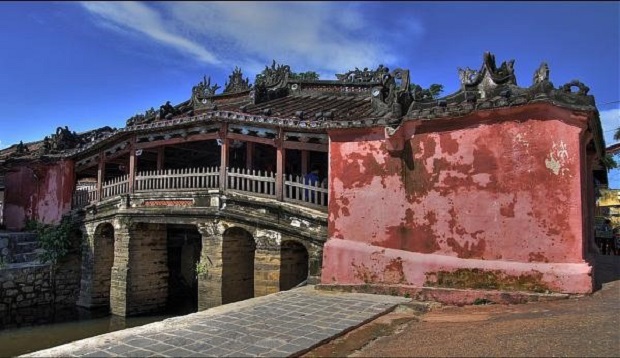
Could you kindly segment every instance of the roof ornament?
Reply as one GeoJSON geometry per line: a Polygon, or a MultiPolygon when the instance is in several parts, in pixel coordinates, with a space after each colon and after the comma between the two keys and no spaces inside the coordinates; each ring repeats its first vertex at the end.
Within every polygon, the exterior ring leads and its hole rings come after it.
{"type": "Polygon", "coordinates": [[[578,88],[578,92],[575,94],[582,96],[587,96],[590,89],[590,88],[581,82],[577,80],[572,80],[572,81],[560,87],[559,90],[564,93],[573,94],[572,90],[573,86],[578,88]]]}
{"type": "Polygon", "coordinates": [[[206,77],[206,74],[202,81],[192,88],[192,97],[191,101],[192,105],[197,106],[203,105],[209,102],[209,98],[215,95],[215,92],[222,86],[215,84],[211,87],[211,79],[206,77]]]}
{"type": "Polygon", "coordinates": [[[155,120],[157,114],[154,108],[152,106],[150,109],[146,110],[144,114],[137,114],[129,118],[126,122],[126,126],[131,126],[145,123],[149,123],[155,120]]]}
{"type": "Polygon", "coordinates": [[[290,66],[286,65],[277,64],[273,59],[271,67],[267,66],[265,68],[261,73],[257,75],[255,79],[254,84],[256,86],[262,85],[268,87],[285,84],[291,74],[290,66]]]}
{"type": "Polygon", "coordinates": [[[389,69],[382,64],[380,64],[378,68],[373,71],[368,69],[367,67],[362,70],[356,67],[355,70],[349,71],[344,74],[336,74],[337,79],[342,82],[353,83],[362,83],[383,82],[385,76],[389,74],[389,69]]]}
{"type": "Polygon", "coordinates": [[[410,82],[408,70],[400,69],[396,69],[390,73],[388,68],[380,65],[376,73],[381,75],[381,85],[374,87],[371,91],[371,102],[374,110],[381,112],[390,112],[393,118],[400,118],[404,113],[403,108],[408,108],[412,100],[409,90],[410,82]]]}
{"type": "Polygon", "coordinates": [[[540,83],[547,82],[549,81],[549,68],[546,62],[542,62],[539,67],[535,72],[533,78],[533,85],[536,85],[540,83]]]}
{"type": "Polygon", "coordinates": [[[24,154],[29,153],[29,149],[28,148],[23,142],[24,141],[20,141],[19,144],[17,144],[16,148],[15,153],[20,155],[24,154]]]}
{"type": "Polygon", "coordinates": [[[159,114],[158,116],[160,120],[166,120],[170,119],[175,115],[179,114],[179,112],[175,107],[171,105],[170,101],[167,101],[164,105],[160,106],[159,114]]]}
{"type": "Polygon", "coordinates": [[[229,79],[225,84],[225,88],[223,93],[233,93],[245,91],[250,89],[252,87],[249,83],[249,78],[243,79],[243,75],[241,69],[235,66],[235,69],[231,75],[230,74],[229,79]]]}
{"type": "Polygon", "coordinates": [[[463,69],[459,67],[458,69],[459,77],[461,83],[461,87],[463,88],[467,85],[472,85],[475,81],[478,76],[478,71],[467,67],[463,69]]]}
{"type": "Polygon", "coordinates": [[[265,69],[260,73],[256,75],[253,89],[250,93],[250,97],[253,101],[254,104],[256,104],[286,96],[288,94],[287,83],[292,75],[289,65],[278,65],[274,59],[271,66],[265,66],[265,69]]]}

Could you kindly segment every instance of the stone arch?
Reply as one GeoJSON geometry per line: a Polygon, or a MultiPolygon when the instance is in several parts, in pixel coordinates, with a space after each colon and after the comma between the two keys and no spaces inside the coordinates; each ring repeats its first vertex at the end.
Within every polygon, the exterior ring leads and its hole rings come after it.
{"type": "Polygon", "coordinates": [[[281,243],[280,256],[279,283],[279,290],[282,291],[291,289],[308,279],[309,265],[309,253],[305,246],[301,243],[295,240],[286,240],[281,243]]]}
{"type": "Polygon", "coordinates": [[[247,230],[241,227],[236,226],[227,228],[223,233],[222,248],[222,304],[236,302],[254,297],[254,264],[256,245],[252,234],[247,230]]]}
{"type": "Polygon", "coordinates": [[[114,241],[115,231],[114,226],[110,223],[105,222],[99,224],[95,229],[93,237],[92,277],[91,306],[109,306],[110,302],[110,289],[112,268],[114,261],[114,241]]]}

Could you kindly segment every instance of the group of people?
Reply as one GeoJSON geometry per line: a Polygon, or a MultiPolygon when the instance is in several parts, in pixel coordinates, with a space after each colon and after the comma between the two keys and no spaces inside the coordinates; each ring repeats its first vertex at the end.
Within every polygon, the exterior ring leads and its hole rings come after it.
{"type": "Polygon", "coordinates": [[[597,232],[595,238],[596,244],[599,249],[601,254],[606,255],[620,255],[620,227],[614,228],[613,227],[610,219],[605,219],[604,223],[597,232]]]}

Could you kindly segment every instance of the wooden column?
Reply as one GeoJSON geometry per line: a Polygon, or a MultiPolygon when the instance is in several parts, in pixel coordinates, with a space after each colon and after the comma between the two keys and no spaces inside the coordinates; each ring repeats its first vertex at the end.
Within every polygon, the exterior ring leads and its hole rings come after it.
{"type": "Polygon", "coordinates": [[[301,150],[301,174],[304,175],[308,173],[308,167],[309,151],[305,150],[301,150]]]}
{"type": "Polygon", "coordinates": [[[162,146],[157,148],[157,170],[162,170],[164,166],[164,161],[165,147],[162,146]]]}
{"type": "Polygon", "coordinates": [[[254,148],[254,144],[255,143],[247,141],[249,142],[246,142],[246,169],[251,170],[253,165],[253,156],[254,148]]]}
{"type": "Polygon", "coordinates": [[[129,193],[134,193],[134,188],[136,173],[137,161],[135,145],[135,137],[132,137],[130,144],[129,161],[128,184],[128,189],[129,193]]]}
{"type": "Polygon", "coordinates": [[[104,152],[100,152],[99,157],[98,167],[97,178],[97,201],[100,201],[102,199],[103,189],[103,182],[105,178],[105,154],[104,152]]]}
{"type": "Polygon", "coordinates": [[[223,123],[219,135],[221,142],[221,154],[220,177],[220,189],[225,190],[227,186],[226,179],[226,175],[228,163],[228,151],[227,128],[227,123],[223,123]]]}
{"type": "Polygon", "coordinates": [[[276,158],[277,163],[276,174],[276,199],[282,202],[283,198],[284,171],[285,155],[285,149],[283,145],[284,141],[283,133],[283,129],[280,127],[278,138],[276,142],[277,147],[276,158]]]}

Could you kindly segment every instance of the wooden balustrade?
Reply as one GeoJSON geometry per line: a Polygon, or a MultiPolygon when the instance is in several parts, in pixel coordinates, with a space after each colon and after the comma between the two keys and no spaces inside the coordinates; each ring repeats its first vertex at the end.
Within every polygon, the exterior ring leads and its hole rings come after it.
{"type": "Polygon", "coordinates": [[[306,183],[306,182],[303,176],[297,176],[289,175],[285,176],[284,185],[284,201],[300,203],[301,204],[309,204],[317,206],[327,206],[328,200],[328,189],[325,187],[318,181],[314,183],[306,183]]]}
{"type": "Polygon", "coordinates": [[[98,201],[99,194],[96,187],[96,182],[88,185],[80,185],[76,190],[73,195],[72,206],[74,208],[81,208],[93,202],[98,201]]]}
{"type": "Polygon", "coordinates": [[[210,168],[193,168],[171,169],[141,172],[136,175],[136,180],[135,191],[140,192],[158,190],[176,190],[199,189],[213,189],[219,187],[219,168],[214,167],[210,168]]]}
{"type": "Polygon", "coordinates": [[[104,182],[102,186],[102,199],[114,196],[125,194],[129,192],[129,175],[123,175],[104,182]]]}
{"type": "Polygon", "coordinates": [[[241,168],[227,168],[227,190],[234,190],[244,192],[249,192],[256,195],[271,197],[275,197],[276,193],[275,186],[276,180],[275,173],[271,172],[256,170],[252,170],[241,168]]]}
{"type": "MultiPolygon", "coordinates": [[[[200,168],[169,169],[150,171],[136,173],[134,191],[137,192],[219,189],[220,167],[204,167],[200,168]]],[[[276,198],[276,173],[264,171],[239,168],[226,168],[226,190],[250,193],[254,195],[272,198],[276,198]]],[[[303,176],[285,175],[283,200],[306,206],[312,206],[323,209],[328,203],[328,189],[318,182],[312,183],[306,183],[303,176]]],[[[129,175],[124,175],[102,183],[101,199],[129,193],[129,175]]],[[[99,193],[94,185],[82,187],[75,191],[73,199],[73,208],[80,208],[99,200],[99,193]]]]}

